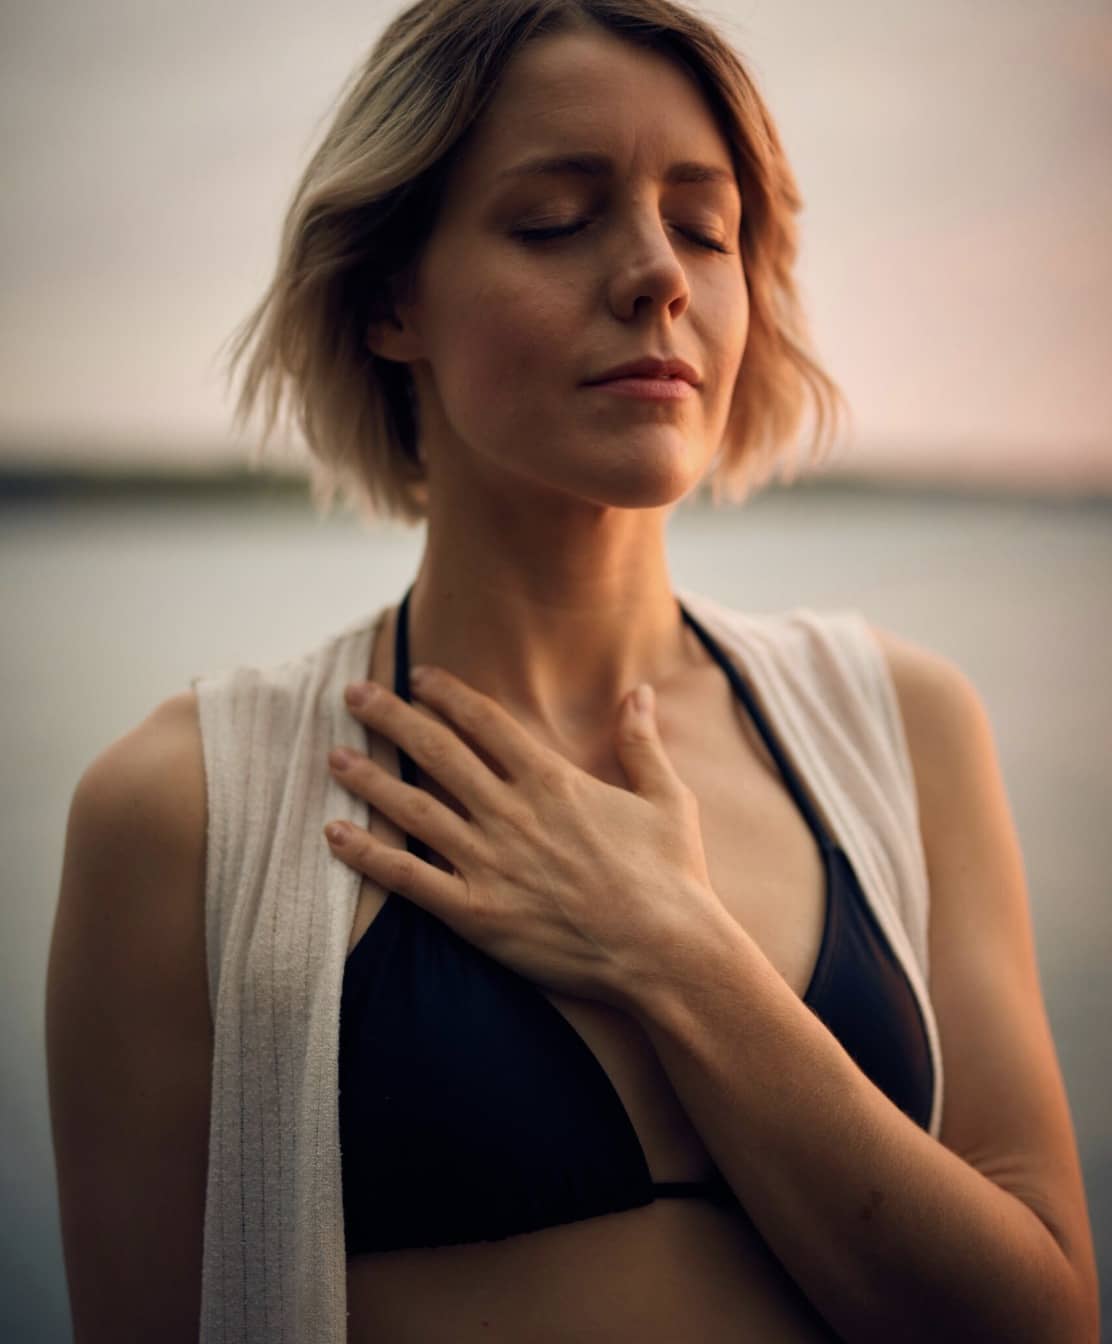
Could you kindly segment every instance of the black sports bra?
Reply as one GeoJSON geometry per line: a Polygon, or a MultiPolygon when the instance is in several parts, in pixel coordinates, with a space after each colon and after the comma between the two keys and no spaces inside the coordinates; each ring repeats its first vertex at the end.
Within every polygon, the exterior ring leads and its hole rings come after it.
{"type": "MultiPolygon", "coordinates": [[[[345,961],[339,1040],[339,1113],[346,1254],[492,1240],[647,1205],[658,1197],[703,1197],[728,1207],[738,1201],[718,1171],[709,1182],[654,1182],[636,1131],[608,1075],[579,1033],[534,983],[489,957],[419,906],[393,891],[345,961]]],[[[876,1085],[924,1129],[929,1125],[934,1080],[927,1036],[917,1001],[862,892],[846,854],[830,839],[741,676],[713,639],[680,603],[682,613],[747,707],[821,850],[826,879],[826,915],[821,949],[804,999],[876,1085]]],[[[395,693],[409,702],[408,590],[398,610],[395,639],[395,693]]],[[[416,783],[414,761],[398,748],[403,780],[416,783]]],[[[409,850],[430,861],[427,845],[407,835],[409,850]]]]}

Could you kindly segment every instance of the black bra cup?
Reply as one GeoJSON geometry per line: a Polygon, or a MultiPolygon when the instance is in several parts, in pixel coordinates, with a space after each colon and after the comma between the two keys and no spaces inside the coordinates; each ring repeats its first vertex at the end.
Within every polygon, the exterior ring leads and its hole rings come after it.
{"type": "MultiPolygon", "coordinates": [[[[489,1241],[649,1204],[660,1196],[700,1196],[729,1207],[738,1201],[718,1171],[708,1183],[653,1182],[637,1133],[609,1077],[580,1034],[535,984],[494,960],[414,903],[392,891],[345,963],[340,1014],[339,1113],[346,1254],[489,1241]]],[[[805,1000],[874,1083],[924,1129],[929,1125],[934,1079],[928,1041],[917,1001],[870,908],[845,853],[830,839],[744,681],[709,634],[680,603],[682,613],[743,699],[821,849],[826,877],[826,916],[822,943],[805,1000]]],[[[398,609],[394,692],[409,701],[408,606],[411,589],[398,609]]],[[[411,785],[418,778],[411,758],[399,749],[400,774],[411,785]]],[[[407,835],[407,847],[427,862],[431,855],[423,842],[407,835]]]]}

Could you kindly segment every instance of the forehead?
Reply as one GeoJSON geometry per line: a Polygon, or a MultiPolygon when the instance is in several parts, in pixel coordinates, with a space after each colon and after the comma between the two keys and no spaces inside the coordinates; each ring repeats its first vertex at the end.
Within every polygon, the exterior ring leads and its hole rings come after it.
{"type": "Polygon", "coordinates": [[[661,53],[639,49],[608,33],[591,31],[545,37],[527,45],[509,63],[498,88],[475,131],[468,158],[467,175],[479,190],[506,182],[506,171],[528,160],[586,149],[662,173],[677,160],[725,170],[733,183],[733,171],[728,146],[694,77],[661,53]]]}

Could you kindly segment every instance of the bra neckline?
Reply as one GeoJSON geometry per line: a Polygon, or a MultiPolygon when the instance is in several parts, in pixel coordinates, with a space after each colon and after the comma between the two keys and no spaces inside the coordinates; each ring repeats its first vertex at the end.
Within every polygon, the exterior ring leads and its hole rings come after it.
{"type": "MultiPolygon", "coordinates": [[[[816,807],[802,783],[801,775],[773,731],[752,690],[731,658],[677,596],[676,603],[682,617],[726,675],[736,696],[741,699],[757,728],[791,795],[823,854],[841,848],[826,828],[816,807]]],[[[395,623],[394,676],[394,694],[411,704],[409,638],[409,603],[414,588],[411,583],[399,605],[395,623]]],[[[399,745],[396,750],[401,776],[411,787],[417,783],[416,765],[399,745]]],[[[407,834],[407,846],[428,862],[429,850],[419,838],[411,844],[407,834]]]]}
{"type": "MultiPolygon", "coordinates": [[[[813,805],[802,788],[797,772],[767,723],[744,679],[718,644],[677,598],[681,613],[726,674],[736,694],[743,700],[819,846],[824,876],[824,917],[820,946],[802,1002],[811,1008],[828,980],[833,957],[834,927],[839,915],[836,906],[841,897],[835,867],[857,880],[840,846],[829,837],[813,805]]],[[[655,1185],[644,1147],[615,1083],[583,1035],[536,984],[525,977],[518,977],[542,1012],[550,1017],[572,1042],[583,1064],[611,1097],[630,1146],[638,1156],[646,1186],[655,1185]]],[[[345,979],[358,959],[365,957],[392,918],[436,919],[429,913],[391,888],[377,913],[345,960],[345,979]]],[[[409,672],[408,607],[412,584],[399,606],[395,628],[394,693],[411,704],[409,672]]],[[[416,765],[400,746],[396,749],[402,778],[412,786],[417,780],[416,765]]],[[[427,844],[404,831],[408,850],[428,862],[431,856],[427,844]]],[[[456,932],[437,920],[447,937],[466,943],[456,932]]]]}
{"type": "MultiPolygon", "coordinates": [[[[676,602],[682,615],[726,675],[736,695],[743,701],[819,847],[823,868],[824,912],[820,945],[802,1002],[811,1007],[827,981],[832,955],[838,886],[833,875],[837,861],[855,882],[855,875],[840,845],[829,834],[800,781],[799,774],[776,737],[750,688],[725,651],[677,596],[676,602]]],[[[395,626],[394,693],[411,704],[408,606],[413,589],[411,583],[399,605],[395,626]]],[[[345,972],[357,953],[372,941],[371,936],[392,907],[406,898],[389,889],[382,905],[345,959],[345,972]]],[[[572,1023],[548,1000],[539,986],[532,986],[536,993],[578,1037],[598,1069],[609,1079],[608,1074],[572,1023]]],[[[413,787],[417,782],[417,768],[411,757],[398,745],[396,751],[402,780],[413,787]]],[[[425,862],[431,861],[431,852],[425,842],[404,832],[407,849],[425,862]]],[[[445,929],[458,938],[445,924],[445,929]]]]}

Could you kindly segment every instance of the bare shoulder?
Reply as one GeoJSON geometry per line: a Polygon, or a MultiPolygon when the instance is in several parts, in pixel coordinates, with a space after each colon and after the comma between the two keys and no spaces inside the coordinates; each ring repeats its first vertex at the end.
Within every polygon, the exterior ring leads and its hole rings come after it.
{"type": "Polygon", "coordinates": [[[983,749],[991,729],[987,711],[974,683],[955,661],[942,654],[871,624],[870,629],[884,655],[897,696],[922,805],[929,804],[936,788],[943,783],[946,775],[968,755],[971,730],[983,749]]]}
{"type": "Polygon", "coordinates": [[[185,691],[164,701],[138,725],[105,748],[85,769],[72,795],[47,973],[46,1006],[47,1073],[63,1241],[75,1338],[92,1341],[126,1338],[197,1339],[212,1059],[212,1027],[207,985],[204,903],[206,807],[204,769],[195,694],[185,691]]]}
{"type": "Polygon", "coordinates": [[[944,973],[949,938],[964,942],[971,930],[966,921],[973,916],[968,903],[976,897],[969,866],[979,850],[985,877],[990,873],[997,889],[1010,891],[1012,934],[1027,929],[1027,943],[1021,950],[1025,973],[1034,976],[1034,949],[1030,938],[1026,886],[1019,841],[1010,808],[988,709],[971,679],[951,658],[870,624],[870,630],[882,650],[893,683],[914,776],[921,835],[930,884],[930,954],[936,979],[944,973]]]}
{"type": "Polygon", "coordinates": [[[73,807],[79,822],[100,834],[100,846],[111,844],[115,839],[144,848],[143,835],[153,827],[160,850],[170,843],[178,850],[197,850],[203,843],[206,807],[204,767],[196,693],[190,690],[175,694],[159,704],[146,718],[103,750],[85,770],[75,789],[73,807]]]}
{"type": "Polygon", "coordinates": [[[922,839],[931,887],[931,956],[949,933],[961,940],[971,931],[962,924],[957,904],[972,899],[971,864],[979,856],[996,889],[1010,892],[1012,934],[1027,928],[1027,945],[1023,950],[1028,972],[1034,974],[1034,949],[1030,939],[1027,891],[1019,838],[1011,810],[989,710],[974,682],[954,659],[871,624],[870,629],[884,655],[894,687],[914,775],[922,839]],[[968,871],[961,881],[958,870],[964,866],[968,871]]]}
{"type": "Polygon", "coordinates": [[[904,725],[915,779],[930,892],[929,939],[929,993],[937,1021],[943,1060],[944,1100],[941,1141],[989,1179],[1015,1196],[1043,1223],[1074,1270],[1084,1325],[1075,1338],[1096,1338],[1097,1282],[1091,1230],[1071,1114],[1043,997],[1021,844],[1008,798],[989,713],[973,682],[951,659],[871,626],[887,661],[904,725]]]}
{"type": "Polygon", "coordinates": [[[106,747],[86,768],[76,786],[70,808],[56,932],[88,920],[95,920],[108,957],[128,958],[133,969],[157,959],[160,972],[150,991],[173,997],[194,1022],[210,1025],[204,940],[205,845],[207,814],[205,775],[196,694],[186,690],[163,701],[136,726],[106,747]]]}
{"type": "MultiPolygon", "coordinates": [[[[998,826],[1011,824],[990,717],[982,697],[968,675],[949,657],[870,623],[869,630],[883,653],[895,692],[914,776],[921,835],[928,869],[932,874],[961,835],[954,831],[955,806],[978,794],[980,806],[993,809],[998,826]]],[[[1014,859],[1018,861],[1018,845],[1013,834],[1014,859]]],[[[934,920],[934,932],[940,930],[939,920],[934,920]]]]}

